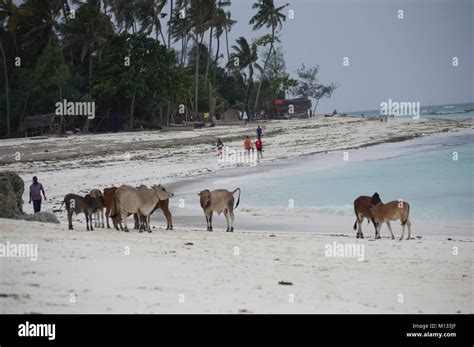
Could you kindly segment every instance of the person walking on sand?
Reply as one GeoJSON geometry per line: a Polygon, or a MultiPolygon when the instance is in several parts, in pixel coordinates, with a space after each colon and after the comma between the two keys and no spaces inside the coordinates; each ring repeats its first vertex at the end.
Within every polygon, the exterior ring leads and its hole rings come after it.
{"type": "Polygon", "coordinates": [[[222,158],[223,153],[223,149],[224,145],[221,139],[219,138],[218,137],[216,144],[216,148],[218,157],[222,158]]]}
{"type": "Polygon", "coordinates": [[[37,213],[41,211],[41,201],[42,203],[41,193],[42,193],[45,200],[46,200],[45,192],[43,187],[41,183],[38,182],[38,179],[35,175],[33,178],[33,182],[30,187],[30,196],[29,203],[30,205],[33,200],[33,205],[34,213],[37,213]]]}
{"type": "Polygon", "coordinates": [[[258,138],[255,143],[255,146],[257,150],[257,159],[263,159],[263,153],[262,155],[263,149],[263,143],[261,139],[262,138],[258,138]]]}
{"type": "Polygon", "coordinates": [[[244,141],[244,148],[246,152],[247,155],[250,155],[250,151],[253,150],[252,142],[251,141],[249,137],[250,136],[246,136],[245,140],[244,141]]]}
{"type": "Polygon", "coordinates": [[[263,132],[260,126],[258,126],[256,130],[257,138],[257,139],[261,139],[262,135],[262,131],[263,132]]]}

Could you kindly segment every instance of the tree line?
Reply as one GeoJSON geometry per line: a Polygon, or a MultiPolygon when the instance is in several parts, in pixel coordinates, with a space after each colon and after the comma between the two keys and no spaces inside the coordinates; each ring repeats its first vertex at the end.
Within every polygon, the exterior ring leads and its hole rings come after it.
{"type": "Polygon", "coordinates": [[[20,2],[11,0],[0,0],[0,86],[0,137],[20,136],[18,131],[25,116],[52,113],[57,102],[62,100],[95,102],[98,117],[92,121],[82,117],[66,117],[63,127],[95,131],[108,130],[110,116],[120,117],[123,129],[131,129],[143,126],[158,126],[194,120],[201,113],[208,113],[210,119],[232,107],[246,112],[250,120],[268,107],[269,103],[288,94],[319,99],[330,96],[337,85],[321,85],[317,78],[318,66],[298,69],[296,80],[287,73],[280,37],[280,32],[287,18],[288,4],[276,5],[273,0],[259,0],[252,5],[253,14],[247,23],[259,36],[255,39],[240,37],[233,43],[229,41],[229,31],[238,29],[239,23],[231,17],[230,0],[24,0],[20,2]]]}

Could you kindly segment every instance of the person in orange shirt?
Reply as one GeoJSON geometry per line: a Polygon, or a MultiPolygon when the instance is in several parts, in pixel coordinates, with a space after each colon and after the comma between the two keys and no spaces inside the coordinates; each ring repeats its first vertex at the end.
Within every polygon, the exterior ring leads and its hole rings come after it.
{"type": "Polygon", "coordinates": [[[251,140],[250,141],[249,136],[246,136],[245,140],[244,141],[244,148],[246,151],[249,156],[250,154],[250,150],[254,149],[253,148],[251,140]]]}

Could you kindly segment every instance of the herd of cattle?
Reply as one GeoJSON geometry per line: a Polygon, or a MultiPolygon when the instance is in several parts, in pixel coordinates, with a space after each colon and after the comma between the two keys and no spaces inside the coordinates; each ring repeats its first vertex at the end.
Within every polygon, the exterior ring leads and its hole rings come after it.
{"type": "MultiPolygon", "coordinates": [[[[169,200],[174,194],[167,190],[162,184],[154,185],[150,188],[144,185],[133,187],[125,185],[107,188],[102,191],[98,189],[92,189],[85,197],[75,194],[67,194],[64,198],[63,203],[59,209],[53,212],[59,212],[64,204],[66,208],[70,230],[73,230],[72,219],[73,214],[85,213],[87,230],[93,230],[93,215],[95,215],[95,226],[104,228],[104,209],[107,228],[110,228],[109,219],[111,219],[114,227],[118,230],[128,231],[127,219],[130,215],[134,215],[134,228],[141,232],[146,231],[151,232],[150,217],[155,210],[160,209],[166,218],[168,231],[173,229],[172,215],[169,209],[169,200]]],[[[408,229],[408,240],[411,236],[411,223],[409,219],[410,204],[401,200],[392,201],[388,203],[382,203],[379,194],[375,193],[371,196],[359,196],[354,202],[354,210],[356,217],[353,230],[357,230],[356,238],[364,238],[362,231],[362,224],[365,218],[374,225],[376,239],[380,239],[380,231],[383,224],[387,224],[392,240],[394,237],[389,221],[400,220],[402,227],[401,241],[404,236],[406,225],[408,229]]],[[[214,211],[219,214],[223,213],[226,218],[228,232],[234,232],[234,209],[239,206],[241,189],[237,188],[232,192],[225,189],[219,189],[212,191],[206,189],[198,193],[207,224],[207,230],[212,231],[212,220],[214,211]],[[238,192],[237,202],[234,207],[234,195],[238,192]]]]}
{"type": "MultiPolygon", "coordinates": [[[[141,232],[146,231],[151,232],[150,217],[155,210],[160,209],[166,217],[167,223],[167,230],[173,230],[172,214],[169,210],[169,199],[175,195],[161,185],[154,185],[150,188],[144,185],[133,187],[126,185],[115,187],[106,188],[102,191],[98,189],[93,189],[83,197],[79,195],[70,193],[65,196],[61,206],[53,212],[59,212],[65,204],[69,225],[69,230],[73,230],[72,219],[73,215],[84,214],[86,218],[86,229],[93,231],[93,216],[95,215],[95,226],[104,228],[104,209],[107,228],[110,228],[109,219],[111,219],[114,227],[118,230],[128,231],[127,219],[130,215],[134,215],[134,228],[141,232]]],[[[225,189],[209,190],[203,190],[199,193],[200,203],[205,215],[207,224],[207,230],[212,232],[212,219],[214,211],[219,214],[224,213],[227,221],[227,232],[234,232],[234,215],[233,210],[238,207],[240,199],[240,187],[231,192],[225,189]],[[234,208],[234,193],[239,192],[237,203],[234,208]]]]}

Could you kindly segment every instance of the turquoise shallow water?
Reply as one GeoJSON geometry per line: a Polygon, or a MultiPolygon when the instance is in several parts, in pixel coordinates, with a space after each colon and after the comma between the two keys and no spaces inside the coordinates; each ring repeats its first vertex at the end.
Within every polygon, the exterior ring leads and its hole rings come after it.
{"type": "Polygon", "coordinates": [[[474,131],[461,132],[406,141],[398,144],[389,144],[349,153],[355,158],[361,158],[343,163],[339,160],[334,164],[327,166],[327,162],[339,158],[340,154],[310,157],[291,163],[291,169],[278,169],[232,180],[245,191],[245,204],[259,207],[282,206],[291,198],[297,208],[314,208],[323,213],[345,215],[353,215],[352,201],[359,195],[368,195],[378,191],[383,201],[403,199],[411,204],[412,219],[436,221],[451,221],[472,223],[474,188],[473,174],[474,160],[474,131]],[[457,153],[457,160],[453,160],[455,153],[457,153]]]}

